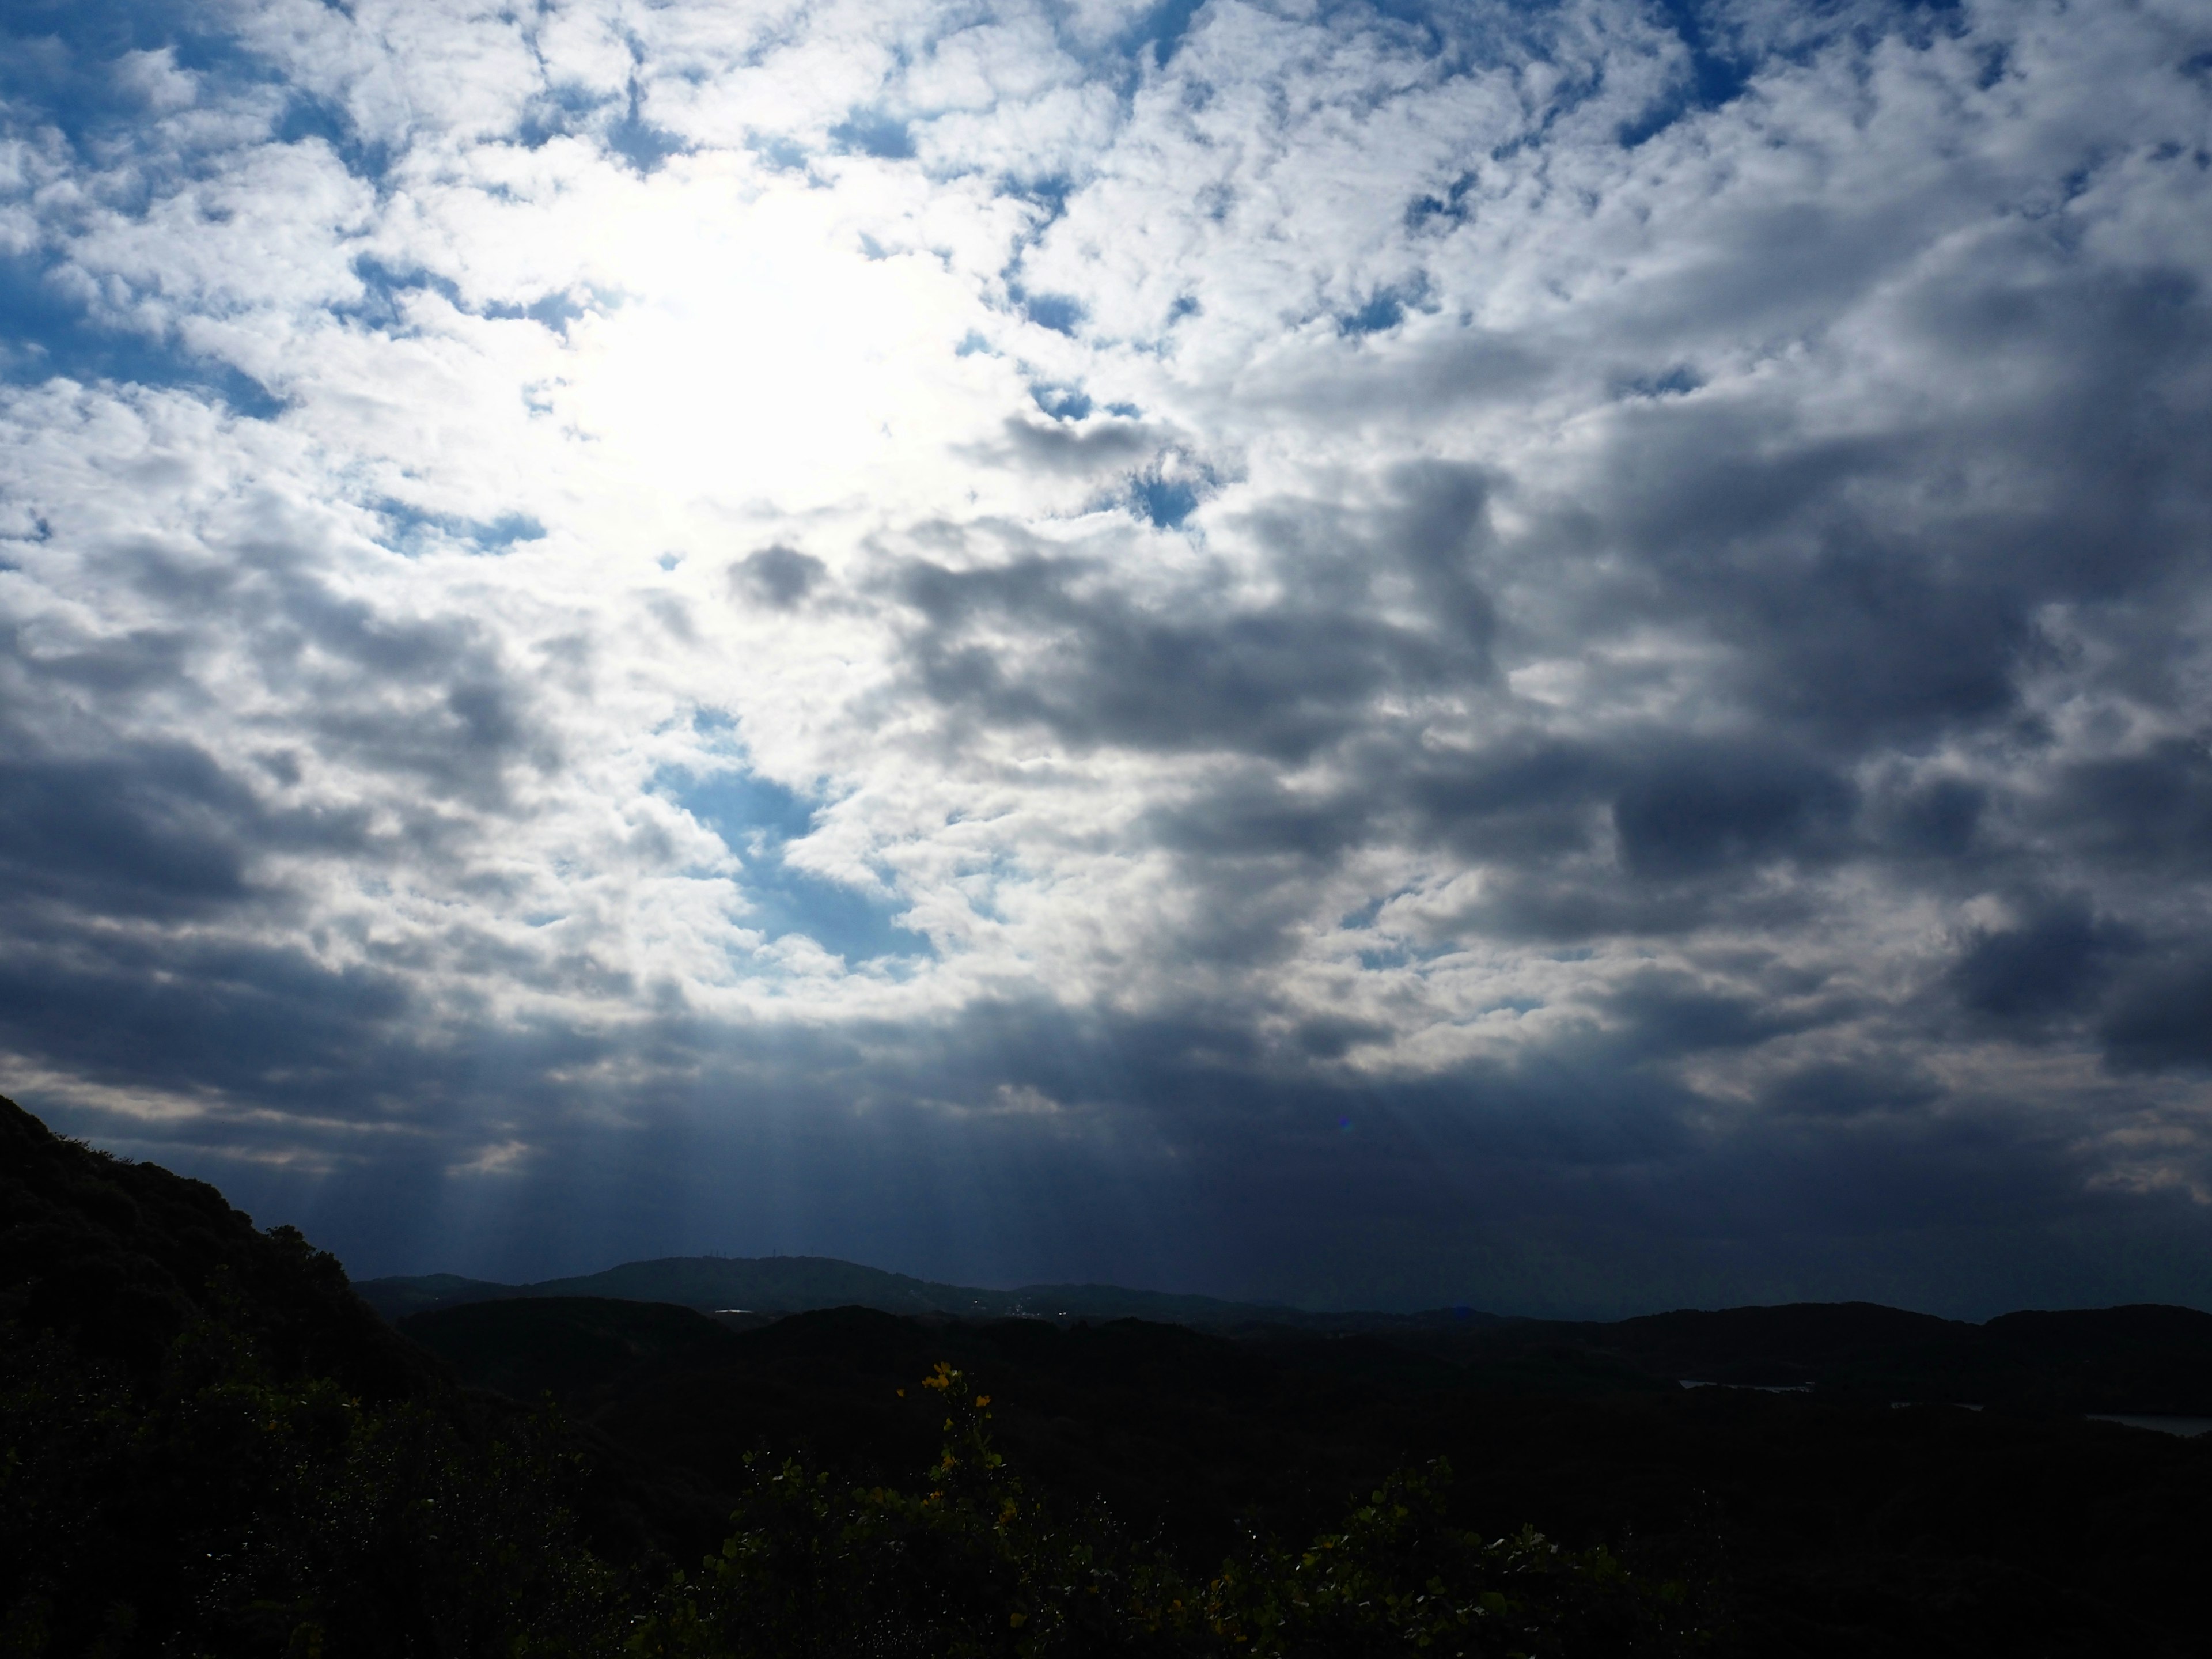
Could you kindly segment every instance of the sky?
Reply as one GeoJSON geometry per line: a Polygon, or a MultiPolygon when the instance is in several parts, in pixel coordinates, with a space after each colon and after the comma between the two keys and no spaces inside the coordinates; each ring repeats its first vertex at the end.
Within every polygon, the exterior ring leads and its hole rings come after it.
{"type": "Polygon", "coordinates": [[[1894,5],[1877,0],[0,0],[0,1089],[66,1133],[214,1181],[260,1220],[298,1222],[359,1276],[444,1270],[523,1280],[672,1254],[827,1254],[954,1282],[1107,1281],[1308,1304],[1613,1316],[1672,1306],[1860,1297],[1973,1318],[2015,1307],[2212,1301],[2212,16],[2203,0],[1894,5]]]}

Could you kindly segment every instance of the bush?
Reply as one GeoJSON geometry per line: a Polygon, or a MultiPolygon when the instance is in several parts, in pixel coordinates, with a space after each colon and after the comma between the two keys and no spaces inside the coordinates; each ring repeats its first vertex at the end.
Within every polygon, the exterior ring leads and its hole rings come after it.
{"type": "Polygon", "coordinates": [[[1193,1581],[1158,1553],[1131,1543],[1101,1512],[1058,1512],[1029,1492],[990,1443],[988,1403],[958,1370],[941,1363],[923,1385],[944,1400],[945,1447],[920,1491],[841,1487],[795,1460],[751,1459],[732,1534],[696,1577],[678,1576],[632,1638],[637,1659],[799,1659],[817,1655],[1041,1659],[1056,1655],[1265,1656],[1297,1659],[1413,1653],[1469,1656],[1686,1653],[1704,1644],[1694,1600],[1682,1583],[1645,1584],[1605,1549],[1567,1553],[1532,1530],[1487,1542],[1448,1523],[1444,1500],[1451,1474],[1443,1462],[1394,1476],[1335,1531],[1291,1553],[1255,1537],[1210,1577],[1193,1581]]]}

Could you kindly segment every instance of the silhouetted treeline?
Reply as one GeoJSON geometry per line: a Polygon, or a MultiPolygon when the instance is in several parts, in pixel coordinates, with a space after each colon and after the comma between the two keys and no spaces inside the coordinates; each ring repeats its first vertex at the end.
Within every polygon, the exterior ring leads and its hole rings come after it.
{"type": "MultiPolygon", "coordinates": [[[[2065,1388],[2020,1390],[1982,1412],[1889,1403],[1882,1367],[1943,1323],[1885,1310],[1770,1310],[1660,1317],[1602,1342],[1523,1327],[1504,1349],[1478,1331],[1224,1336],[1129,1319],[1091,1325],[901,1317],[853,1308],[723,1324],[684,1308],[578,1297],[483,1302],[383,1324],[351,1295],[336,1263],[288,1229],[262,1233],[209,1187],[57,1139],[26,1113],[0,1103],[0,1656],[782,1656],[1556,1654],[2180,1656],[2202,1652],[2200,1570],[2212,1533],[2212,1445],[2079,1420],[2065,1388]],[[1657,1373],[1680,1362],[1756,1382],[1812,1357],[1823,1370],[1813,1395],[1680,1388],[1657,1373]]],[[[2190,1322],[2137,1310],[2124,1320],[2022,1326],[2039,1376],[2164,1378],[2179,1401],[2202,1386],[2190,1322]]]]}
{"type": "Polygon", "coordinates": [[[0,1655],[357,1656],[605,1653],[618,1631],[612,1571],[583,1543],[576,1507],[592,1498],[592,1474],[559,1420],[464,1396],[428,1355],[392,1332],[351,1294],[337,1263],[289,1228],[261,1233],[211,1187],[58,1139],[13,1103],[0,1100],[0,1655]]]}
{"type": "Polygon", "coordinates": [[[936,1284],[830,1259],[688,1257],[637,1261],[580,1278],[514,1286],[444,1274],[374,1279],[358,1287],[364,1298],[394,1320],[485,1301],[548,1297],[627,1300],[770,1316],[854,1305],[908,1316],[1024,1317],[1066,1325],[1131,1318],[1271,1343],[1316,1334],[1382,1336],[1395,1348],[1446,1360],[1492,1393],[1673,1386],[1682,1378],[1753,1386],[1800,1387],[1857,1399],[2004,1405],[2034,1411],[2163,1413],[2212,1416],[2212,1313],[2160,1305],[2012,1313],[1978,1324],[1866,1304],[1804,1304],[1670,1312],[1610,1322],[1508,1318],[1462,1308],[1412,1313],[1310,1312],[1097,1285],[1035,1285],[1007,1292],[936,1284]]]}

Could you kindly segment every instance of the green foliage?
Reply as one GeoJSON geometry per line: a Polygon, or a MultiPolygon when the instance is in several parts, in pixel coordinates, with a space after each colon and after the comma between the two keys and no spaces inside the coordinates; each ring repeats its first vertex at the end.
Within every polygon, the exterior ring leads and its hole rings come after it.
{"type": "Polygon", "coordinates": [[[635,1659],[798,1659],[816,1654],[1042,1659],[1054,1655],[1273,1656],[1297,1659],[1409,1653],[1475,1656],[1686,1653],[1703,1644],[1689,1594],[1682,1584],[1645,1585],[1605,1550],[1565,1553],[1532,1530],[1489,1542],[1448,1523],[1446,1465],[1395,1475],[1336,1530],[1291,1553],[1255,1537],[1208,1578],[1188,1579],[1171,1560],[1125,1539],[1101,1513],[1060,1514],[1026,1488],[991,1443],[989,1403],[959,1370],[941,1363],[923,1385],[944,1400],[945,1447],[920,1489],[846,1488],[794,1460],[751,1459],[733,1533],[696,1578],[679,1575],[631,1639],[635,1659]]]}
{"type": "Polygon", "coordinates": [[[369,1407],[326,1378],[278,1384],[238,1333],[203,1319],[179,1334],[153,1386],[136,1389],[83,1359],[53,1335],[0,1332],[0,1655],[167,1653],[210,1656],[580,1655],[608,1650],[617,1627],[613,1577],[580,1543],[569,1498],[578,1472],[557,1423],[518,1416],[477,1437],[419,1401],[369,1407]]]}
{"type": "Polygon", "coordinates": [[[1197,1617],[1224,1650],[1259,1656],[1469,1655],[1661,1654],[1692,1651],[1704,1642],[1686,1585],[1676,1581],[1646,1586],[1601,1546],[1579,1553],[1565,1551],[1530,1527],[1492,1541],[1448,1523],[1445,1503],[1450,1469],[1441,1459],[1419,1471],[1399,1471],[1352,1512],[1343,1527],[1292,1555],[1256,1540],[1210,1583],[1196,1607],[1197,1617]]]}

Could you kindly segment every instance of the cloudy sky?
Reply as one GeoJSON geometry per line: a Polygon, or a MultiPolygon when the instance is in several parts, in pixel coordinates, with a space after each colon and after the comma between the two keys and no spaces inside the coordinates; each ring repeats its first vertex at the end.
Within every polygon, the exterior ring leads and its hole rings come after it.
{"type": "Polygon", "coordinates": [[[1948,1312],[2212,1296],[2212,16],[2203,0],[1886,5],[1878,0],[5,0],[0,46],[0,1088],[70,1133],[213,1179],[263,1220],[296,1219],[362,1274],[443,1269],[521,1279],[672,1252],[826,1253],[967,1283],[1084,1279],[1334,1304],[1581,1310],[1858,1296],[1948,1312]]]}

